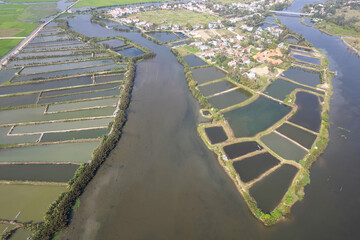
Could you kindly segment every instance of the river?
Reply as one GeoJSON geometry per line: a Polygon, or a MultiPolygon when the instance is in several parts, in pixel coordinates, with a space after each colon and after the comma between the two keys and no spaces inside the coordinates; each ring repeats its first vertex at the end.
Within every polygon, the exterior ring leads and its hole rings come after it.
{"type": "MultiPolygon", "coordinates": [[[[214,154],[208,150],[196,132],[197,125],[201,119],[198,105],[188,91],[182,67],[166,46],[159,46],[133,33],[118,33],[128,36],[156,53],[156,58],[138,63],[131,105],[129,109],[128,121],[121,140],[81,197],[81,204],[63,238],[68,239],[313,239],[357,239],[359,234],[360,174],[360,147],[360,101],[359,95],[360,58],[349,50],[338,37],[330,36],[301,24],[299,18],[280,17],[283,23],[293,30],[301,34],[316,47],[328,54],[331,69],[338,71],[338,76],[333,78],[333,95],[330,105],[330,142],[325,152],[315,163],[311,169],[311,184],[306,187],[304,200],[295,204],[286,220],[271,227],[265,227],[252,216],[247,206],[233,183],[219,164],[214,154]]],[[[299,10],[306,1],[296,0],[288,10],[293,11],[299,10]]]]}

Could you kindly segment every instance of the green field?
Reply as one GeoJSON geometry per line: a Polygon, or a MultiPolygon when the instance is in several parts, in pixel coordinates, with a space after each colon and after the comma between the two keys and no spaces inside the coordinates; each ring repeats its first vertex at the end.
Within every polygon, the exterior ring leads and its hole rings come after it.
{"type": "Polygon", "coordinates": [[[0,184],[0,219],[13,220],[20,211],[22,212],[17,219],[20,222],[29,222],[27,221],[41,222],[50,204],[57,199],[60,193],[66,191],[66,186],[53,186],[37,185],[15,184],[0,184]]]}
{"type": "Polygon", "coordinates": [[[161,2],[164,0],[99,0],[83,0],[74,6],[75,8],[84,7],[96,7],[107,6],[122,5],[139,3],[156,2],[161,2]]]}
{"type": "Polygon", "coordinates": [[[4,2],[13,3],[33,3],[48,2],[56,2],[60,0],[3,0],[4,2]]]}
{"type": "Polygon", "coordinates": [[[0,4],[0,37],[26,37],[38,26],[38,22],[41,18],[49,16],[54,14],[57,12],[56,7],[56,3],[47,3],[43,4],[30,5],[20,4],[16,4],[12,5],[0,4]]]}
{"type": "Polygon", "coordinates": [[[146,20],[144,21],[155,23],[159,25],[164,24],[168,25],[169,24],[175,24],[185,26],[186,24],[190,24],[193,26],[197,24],[207,24],[210,22],[216,21],[220,18],[206,13],[199,13],[191,11],[185,10],[175,10],[177,11],[169,10],[158,10],[156,11],[151,11],[138,13],[130,16],[134,16],[142,20],[146,20]]]}
{"type": "Polygon", "coordinates": [[[3,56],[19,43],[22,39],[0,39],[0,59],[3,56]]]}

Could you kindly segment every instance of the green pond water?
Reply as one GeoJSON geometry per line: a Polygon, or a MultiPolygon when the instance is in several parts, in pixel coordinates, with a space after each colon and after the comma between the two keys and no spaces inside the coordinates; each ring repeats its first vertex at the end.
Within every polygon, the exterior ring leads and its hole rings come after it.
{"type": "Polygon", "coordinates": [[[82,93],[70,95],[55,97],[44,98],[40,98],[38,103],[40,104],[51,103],[55,103],[59,102],[70,101],[86,99],[98,98],[110,96],[116,96],[120,95],[120,91],[118,88],[114,88],[114,89],[98,91],[96,92],[92,92],[82,93]]]}
{"type": "Polygon", "coordinates": [[[79,163],[83,163],[87,162],[91,160],[91,154],[95,148],[100,144],[97,140],[93,142],[88,142],[68,143],[60,144],[42,145],[25,147],[15,148],[0,149],[0,162],[40,162],[44,163],[49,162],[60,162],[79,163]]]}
{"type": "Polygon", "coordinates": [[[288,78],[296,82],[310,86],[315,87],[319,84],[321,84],[321,80],[320,73],[315,71],[309,70],[304,68],[294,67],[290,67],[288,70],[283,73],[284,75],[284,77],[288,78]]]}
{"type": "Polygon", "coordinates": [[[221,109],[229,107],[233,105],[238,104],[248,99],[251,95],[252,94],[243,89],[237,89],[232,91],[208,98],[209,103],[216,108],[221,109]]]}
{"type": "Polygon", "coordinates": [[[287,123],[285,123],[275,130],[297,142],[303,146],[309,149],[310,149],[315,140],[317,136],[316,135],[287,123]]]}
{"type": "Polygon", "coordinates": [[[233,88],[238,87],[232,83],[228,81],[224,80],[219,82],[206,85],[202,86],[199,87],[200,92],[206,97],[207,96],[212,95],[216,93],[222,92],[233,88]]]}
{"type": "Polygon", "coordinates": [[[1,127],[0,130],[0,145],[7,144],[12,144],[29,143],[33,143],[37,140],[39,139],[40,135],[21,136],[7,136],[7,134],[9,131],[11,127],[1,127]]]}
{"type": "Polygon", "coordinates": [[[4,165],[0,164],[0,180],[13,181],[34,181],[57,182],[67,182],[73,177],[75,172],[79,165],[69,164],[16,164],[4,165]]]}
{"type": "Polygon", "coordinates": [[[198,82],[198,84],[201,84],[226,77],[225,73],[215,67],[209,67],[205,68],[202,68],[194,69],[193,68],[192,73],[194,80],[198,82]]]}
{"type": "Polygon", "coordinates": [[[50,112],[65,111],[77,109],[93,107],[102,106],[113,106],[117,104],[119,100],[118,98],[109,98],[105,99],[101,99],[95,100],[85,101],[70,103],[57,104],[49,105],[48,110],[46,111],[50,112]]]}
{"type": "Polygon", "coordinates": [[[248,137],[253,136],[258,133],[265,130],[271,126],[282,118],[291,111],[290,107],[280,104],[277,102],[263,96],[261,96],[253,102],[243,107],[224,113],[225,118],[227,119],[230,125],[233,130],[236,137],[248,137]]]}
{"type": "Polygon", "coordinates": [[[262,137],[261,139],[264,143],[268,147],[277,154],[285,159],[289,160],[293,160],[298,162],[300,160],[307,154],[307,151],[285,138],[274,132],[271,133],[262,137]]]}
{"type": "Polygon", "coordinates": [[[284,100],[287,96],[288,95],[296,89],[303,89],[312,91],[317,93],[324,94],[324,92],[316,90],[310,88],[295,84],[291,82],[284,80],[280,79],[276,79],[271,85],[267,87],[267,89],[263,92],[266,94],[280,100],[284,100]]]}
{"type": "MultiPolygon", "coordinates": [[[[44,114],[44,107],[40,107],[36,108],[30,108],[18,109],[14,110],[0,111],[0,124],[24,123],[27,122],[49,121],[54,120],[66,119],[83,118],[88,117],[107,116],[111,116],[116,109],[113,107],[106,107],[98,109],[92,109],[80,110],[68,112],[63,112],[47,114],[44,114]]],[[[75,109],[82,106],[89,106],[87,105],[82,105],[78,104],[80,105],[75,105],[75,109]]],[[[92,105],[96,105],[96,103],[92,105]]]]}
{"type": "Polygon", "coordinates": [[[90,128],[103,126],[107,126],[109,122],[113,120],[113,118],[104,118],[100,119],[88,120],[77,121],[63,122],[47,123],[31,125],[19,126],[14,127],[12,133],[12,134],[25,133],[33,133],[51,131],[59,131],[77,129],[86,128],[90,128]]]}
{"type": "Polygon", "coordinates": [[[59,194],[66,191],[66,186],[46,186],[38,185],[16,184],[0,184],[0,218],[8,220],[14,220],[17,215],[21,212],[16,221],[23,222],[27,222],[31,221],[38,222],[43,221],[43,217],[45,213],[48,209],[49,205],[58,198],[59,194]]]}
{"type": "Polygon", "coordinates": [[[61,95],[69,94],[73,94],[90,91],[102,90],[107,89],[111,89],[115,87],[118,87],[122,84],[119,82],[115,83],[106,84],[96,85],[92,85],[83,87],[79,87],[68,89],[56,90],[44,92],[42,92],[41,97],[47,97],[61,95]]]}
{"type": "Polygon", "coordinates": [[[42,138],[40,142],[50,142],[63,141],[77,139],[87,139],[98,138],[104,135],[108,134],[109,130],[106,128],[98,128],[100,129],[95,129],[76,131],[65,132],[55,133],[45,133],[42,138]]]}

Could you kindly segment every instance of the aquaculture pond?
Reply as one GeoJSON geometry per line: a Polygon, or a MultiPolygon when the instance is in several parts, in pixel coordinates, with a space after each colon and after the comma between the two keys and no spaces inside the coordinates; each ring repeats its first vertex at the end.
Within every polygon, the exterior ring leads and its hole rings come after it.
{"type": "Polygon", "coordinates": [[[73,177],[75,172],[79,165],[69,164],[14,164],[6,165],[0,164],[0,180],[13,181],[33,181],[56,182],[67,182],[73,177]]]}
{"type": "Polygon", "coordinates": [[[207,65],[207,63],[203,61],[203,60],[196,56],[197,55],[191,54],[193,55],[184,56],[183,58],[186,63],[191,67],[197,67],[207,65]]]}
{"type": "Polygon", "coordinates": [[[99,145],[99,141],[94,141],[92,142],[63,143],[61,144],[39,145],[33,146],[12,148],[0,149],[0,162],[5,162],[9,163],[13,162],[17,162],[56,163],[85,163],[91,161],[91,154],[95,148],[99,145]]]}
{"type": "Polygon", "coordinates": [[[99,42],[97,43],[104,45],[102,46],[107,46],[111,48],[115,48],[125,45],[125,42],[118,39],[111,39],[107,40],[99,42]]]}
{"type": "Polygon", "coordinates": [[[107,64],[105,65],[94,66],[79,68],[66,70],[50,72],[41,73],[28,75],[20,75],[12,80],[12,82],[17,82],[33,80],[52,78],[66,76],[76,75],[80,74],[96,72],[101,71],[111,71],[118,68],[123,68],[126,66],[122,64],[107,64]]]}
{"type": "Polygon", "coordinates": [[[103,126],[107,126],[110,121],[113,119],[111,118],[103,118],[99,119],[96,119],[77,121],[55,122],[53,123],[43,123],[32,125],[15,126],[10,134],[38,133],[52,131],[61,131],[78,129],[89,128],[94,128],[103,126]]]}
{"type": "Polygon", "coordinates": [[[321,64],[321,60],[318,58],[317,58],[306,56],[301,55],[297,54],[291,54],[292,57],[297,60],[306,62],[319,65],[321,64]]]}
{"type": "Polygon", "coordinates": [[[300,146],[296,144],[275,132],[273,132],[269,134],[262,137],[261,140],[265,145],[277,154],[283,158],[287,160],[293,160],[299,162],[308,152],[300,146]]]}
{"type": "Polygon", "coordinates": [[[248,182],[253,180],[257,178],[262,174],[279,164],[280,162],[278,159],[267,152],[263,153],[257,154],[256,155],[242,159],[238,161],[233,161],[233,166],[235,170],[239,175],[240,179],[244,182],[248,182]]]}
{"type": "Polygon", "coordinates": [[[15,233],[12,234],[10,239],[13,240],[20,240],[29,239],[30,236],[31,238],[32,232],[27,230],[26,230],[22,228],[20,228],[16,230],[15,233]]]}
{"type": "Polygon", "coordinates": [[[19,68],[12,68],[8,69],[0,69],[0,85],[4,83],[5,82],[9,81],[15,74],[16,73],[21,69],[19,68]]]}
{"type": "Polygon", "coordinates": [[[84,77],[65,78],[57,80],[57,79],[49,81],[42,81],[31,83],[27,83],[19,85],[13,85],[0,87],[0,95],[7,94],[17,93],[28,92],[46,90],[58,88],[62,88],[74,86],[85,85],[92,84],[93,82],[91,78],[91,76],[82,76],[84,77]]]}
{"type": "Polygon", "coordinates": [[[27,44],[25,49],[33,47],[46,46],[60,45],[75,44],[81,44],[81,42],[77,40],[69,40],[65,41],[57,41],[41,42],[31,42],[28,44],[27,44]]]}
{"type": "Polygon", "coordinates": [[[100,138],[104,135],[107,135],[109,131],[107,128],[99,128],[95,129],[91,129],[75,131],[60,132],[48,133],[43,134],[42,139],[41,137],[41,142],[53,142],[70,140],[81,139],[91,139],[100,138]]]}
{"type": "Polygon", "coordinates": [[[308,52],[312,52],[314,51],[310,48],[301,47],[301,46],[290,45],[291,50],[292,49],[295,49],[304,51],[308,52]]]}
{"type": "Polygon", "coordinates": [[[285,123],[275,130],[295,141],[308,149],[310,149],[315,140],[317,136],[317,135],[314,134],[310,132],[304,130],[298,127],[292,125],[288,123],[285,123]]]}
{"type": "MultiPolygon", "coordinates": [[[[38,97],[39,94],[38,93],[36,94],[32,94],[17,96],[4,97],[0,97],[0,108],[5,107],[12,107],[16,106],[27,105],[36,104],[38,97]]],[[[0,90],[1,92],[1,87],[0,90]]]]}
{"type": "Polygon", "coordinates": [[[315,87],[319,84],[321,84],[321,80],[320,73],[315,71],[309,70],[304,68],[294,67],[290,67],[288,70],[283,73],[284,77],[288,78],[299,83],[315,87]]]}
{"type": "Polygon", "coordinates": [[[103,116],[112,116],[115,110],[115,106],[105,107],[90,109],[78,109],[75,104],[76,109],[67,109],[73,111],[53,113],[44,114],[45,108],[43,107],[32,108],[16,109],[10,110],[0,111],[0,124],[6,124],[10,125],[18,123],[34,122],[47,121],[60,120],[64,119],[68,120],[78,118],[96,117],[103,116]]]}
{"type": "Polygon", "coordinates": [[[229,107],[233,105],[238,104],[248,99],[251,95],[252,94],[243,89],[239,88],[239,89],[234,90],[218,95],[208,98],[209,103],[216,108],[221,109],[229,107]]]}
{"type": "Polygon", "coordinates": [[[115,62],[111,59],[107,59],[103,60],[87,61],[82,61],[69,64],[70,63],[65,63],[53,64],[41,66],[29,67],[25,67],[19,74],[23,75],[28,74],[34,74],[39,73],[56,71],[67,70],[76,68],[89,67],[106,64],[114,63],[115,62]]]}
{"type": "Polygon", "coordinates": [[[281,119],[291,111],[291,107],[282,104],[276,101],[270,99],[263,96],[261,96],[253,102],[243,107],[238,108],[234,110],[224,113],[225,118],[227,119],[236,137],[248,137],[253,136],[258,133],[265,130],[274,124],[281,119]]]}
{"type": "Polygon", "coordinates": [[[234,84],[226,80],[224,80],[222,81],[205,85],[199,87],[200,92],[206,97],[210,95],[211,95],[225,91],[238,87],[234,84]]]}
{"type": "Polygon", "coordinates": [[[291,93],[296,89],[303,89],[315,92],[320,94],[324,94],[324,92],[307,87],[300,85],[298,85],[292,82],[281,79],[277,79],[269,86],[268,86],[264,93],[270,96],[280,100],[283,100],[291,93]]]}
{"type": "MultiPolygon", "coordinates": [[[[32,59],[28,59],[14,60],[8,63],[7,66],[11,67],[14,66],[20,66],[32,64],[49,64],[61,62],[66,62],[70,61],[91,59],[93,55],[87,54],[84,55],[72,55],[61,57],[44,58],[32,59]]],[[[99,57],[106,56],[105,53],[100,53],[102,54],[96,54],[96,57],[99,57]]]]}
{"type": "Polygon", "coordinates": [[[202,68],[194,69],[193,68],[192,73],[194,80],[198,82],[198,84],[200,84],[208,82],[226,77],[225,73],[215,67],[208,67],[206,68],[202,68]]]}
{"type": "Polygon", "coordinates": [[[174,46],[178,46],[183,45],[188,43],[185,41],[177,41],[179,42],[175,42],[171,43],[173,47],[174,46]]]}
{"type": "Polygon", "coordinates": [[[296,113],[289,119],[289,121],[304,127],[313,131],[318,132],[320,128],[321,122],[321,114],[322,108],[320,104],[319,97],[313,94],[312,94],[305,92],[299,92],[296,94],[296,98],[295,103],[298,107],[298,109],[296,113]]]}
{"type": "Polygon", "coordinates": [[[118,51],[117,52],[127,57],[133,57],[138,56],[143,54],[145,53],[141,50],[135,47],[131,47],[129,48],[128,48],[118,51]]]}
{"type": "Polygon", "coordinates": [[[177,36],[181,38],[182,39],[186,39],[189,37],[184,34],[185,33],[179,32],[175,32],[177,36]]]}
{"type": "Polygon", "coordinates": [[[118,74],[104,75],[95,75],[95,82],[98,83],[102,83],[114,81],[123,80],[124,76],[125,75],[121,74],[117,73],[118,74]]]}
{"type": "Polygon", "coordinates": [[[69,111],[70,111],[78,109],[91,108],[107,106],[115,106],[119,100],[118,98],[105,98],[107,99],[102,99],[86,101],[76,102],[71,103],[53,104],[48,106],[47,112],[69,111]]]}
{"type": "Polygon", "coordinates": [[[10,131],[11,127],[0,127],[0,145],[9,144],[13,144],[30,143],[34,143],[39,139],[40,135],[35,135],[17,136],[7,136],[7,133],[10,131]]]}
{"type": "Polygon", "coordinates": [[[102,90],[95,92],[89,92],[76,94],[61,96],[56,97],[40,98],[38,102],[40,104],[50,103],[54,103],[68,101],[72,101],[77,100],[101,98],[111,96],[117,96],[121,93],[120,92],[119,88],[113,88],[115,89],[106,90],[102,90]]]}
{"type": "Polygon", "coordinates": [[[250,189],[250,193],[256,201],[259,208],[265,212],[271,212],[280,202],[284,195],[288,189],[293,179],[297,173],[298,169],[292,165],[284,164],[278,169],[273,172],[260,181],[254,184],[250,189]]]}
{"type": "Polygon", "coordinates": [[[48,209],[49,205],[58,198],[59,194],[67,190],[66,186],[31,185],[29,184],[0,184],[0,218],[8,220],[14,220],[17,215],[16,220],[20,222],[28,222],[30,221],[39,222],[43,221],[43,217],[45,213],[48,209]]]}
{"type": "Polygon", "coordinates": [[[234,159],[255,151],[262,150],[263,148],[255,141],[251,141],[247,142],[241,142],[228,145],[224,146],[223,149],[226,155],[229,159],[234,159]]]}
{"type": "Polygon", "coordinates": [[[153,32],[149,33],[146,33],[150,36],[156,39],[161,42],[169,42],[174,41],[179,39],[176,35],[171,32],[153,32]]]}
{"type": "Polygon", "coordinates": [[[85,92],[95,91],[99,90],[110,89],[117,87],[118,87],[122,84],[118,82],[114,83],[103,84],[93,85],[81,87],[76,87],[58,90],[45,91],[41,93],[40,97],[49,97],[61,95],[78,93],[85,92]]]}
{"type": "Polygon", "coordinates": [[[211,143],[211,144],[215,144],[226,141],[228,138],[223,128],[224,127],[218,126],[220,127],[211,127],[205,128],[205,132],[211,143]]]}

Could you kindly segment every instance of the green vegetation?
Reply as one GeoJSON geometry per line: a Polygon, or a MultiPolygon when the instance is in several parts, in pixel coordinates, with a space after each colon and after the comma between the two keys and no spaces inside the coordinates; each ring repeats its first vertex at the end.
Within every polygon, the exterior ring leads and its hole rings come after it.
{"type": "MultiPolygon", "coordinates": [[[[10,5],[0,4],[0,30],[1,34],[0,37],[13,37],[11,36],[20,37],[25,37],[28,35],[37,27],[37,23],[25,22],[20,21],[25,19],[22,17],[25,13],[28,5],[10,5]]],[[[36,12],[34,12],[33,15],[36,16],[36,12]]]]}
{"type": "Polygon", "coordinates": [[[103,1],[95,0],[83,0],[74,6],[75,8],[86,7],[94,7],[111,6],[122,5],[139,3],[156,2],[160,2],[163,0],[101,0],[103,1]]]}
{"type": "Polygon", "coordinates": [[[196,53],[200,51],[198,48],[194,47],[192,47],[184,45],[185,46],[180,46],[176,48],[177,52],[182,56],[185,56],[196,53]]]}
{"type": "Polygon", "coordinates": [[[3,56],[13,48],[19,43],[20,43],[22,39],[0,39],[0,59],[3,56]]]}
{"type": "Polygon", "coordinates": [[[21,212],[16,221],[23,222],[27,222],[32,221],[39,222],[43,220],[43,216],[50,204],[52,202],[56,199],[58,195],[66,190],[66,186],[53,186],[39,185],[17,184],[0,184],[0,219],[14,220],[18,213],[21,212]]]}
{"type": "Polygon", "coordinates": [[[323,20],[322,22],[315,24],[316,27],[325,32],[332,35],[343,36],[347,36],[360,37],[360,31],[356,31],[355,29],[351,28],[345,28],[334,23],[323,20]]]}
{"type": "Polygon", "coordinates": [[[186,62],[185,62],[180,54],[176,49],[172,48],[171,51],[177,58],[179,63],[183,65],[184,67],[185,76],[188,84],[189,89],[195,99],[197,99],[197,100],[202,108],[210,108],[211,106],[207,99],[206,99],[200,91],[196,88],[197,84],[197,83],[193,78],[193,76],[190,68],[186,62]]]}
{"type": "Polygon", "coordinates": [[[207,24],[210,22],[216,21],[220,18],[206,13],[199,13],[181,9],[183,10],[175,10],[177,11],[169,10],[162,10],[142,12],[137,14],[131,15],[145,21],[153,23],[159,25],[166,25],[175,24],[184,26],[187,25],[207,24]]]}
{"type": "Polygon", "coordinates": [[[12,3],[34,3],[49,2],[56,2],[60,0],[4,0],[5,2],[12,3]]]}

